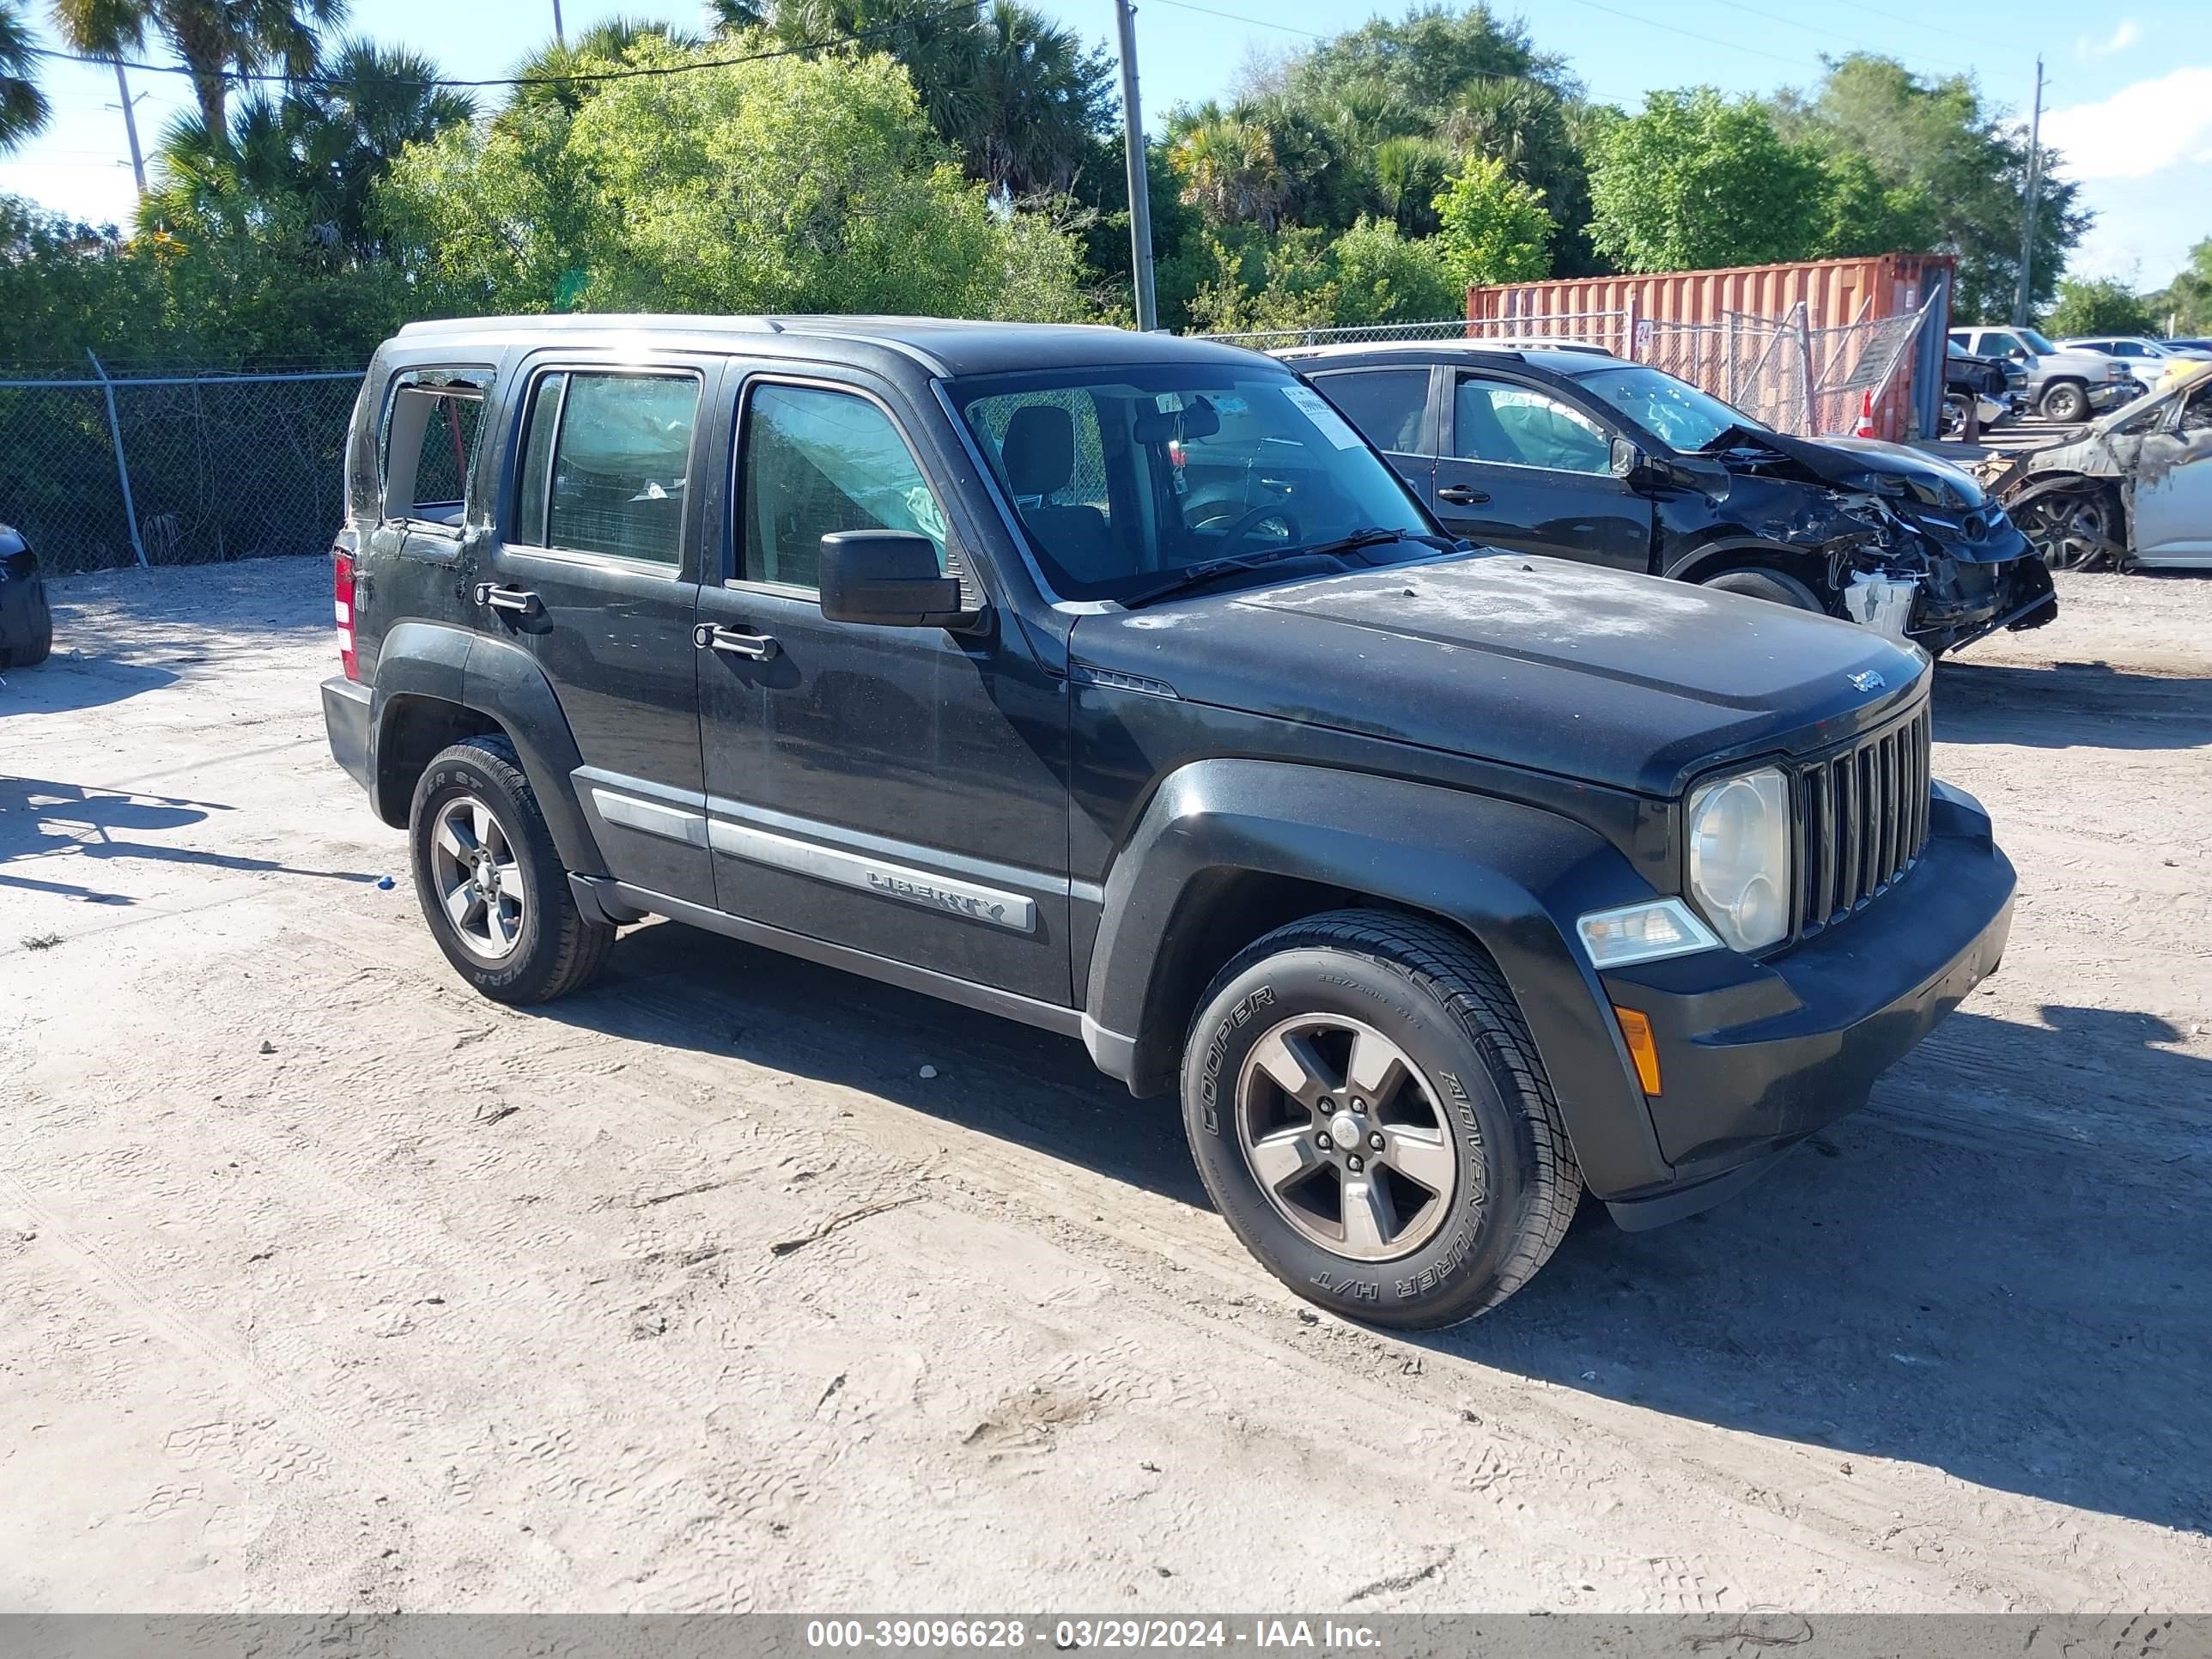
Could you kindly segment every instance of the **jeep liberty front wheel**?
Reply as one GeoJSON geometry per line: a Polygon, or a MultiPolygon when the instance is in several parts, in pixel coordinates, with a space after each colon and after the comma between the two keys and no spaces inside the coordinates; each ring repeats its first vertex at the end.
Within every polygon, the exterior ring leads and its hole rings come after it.
{"type": "Polygon", "coordinates": [[[483,736],[447,748],[428,764],[414,792],[409,828],[415,884],[429,928],[453,968],[480,993],[496,1000],[521,1006],[552,1000],[585,986],[603,967],[617,930],[579,911],[560,858],[512,744],[502,736],[483,736]]]}
{"type": "Polygon", "coordinates": [[[1186,1046],[1182,1078],[1186,1127],[1204,1184],[1231,1229],[1267,1268],[1306,1298],[1352,1319],[1401,1328],[1435,1328],[1475,1316],[1509,1297],[1549,1259],[1576,1212],[1583,1182],[1520,1010],[1496,967],[1470,942],[1440,925],[1389,913],[1346,910],[1294,922],[1258,940],[1224,967],[1205,996],[1186,1046]]]}

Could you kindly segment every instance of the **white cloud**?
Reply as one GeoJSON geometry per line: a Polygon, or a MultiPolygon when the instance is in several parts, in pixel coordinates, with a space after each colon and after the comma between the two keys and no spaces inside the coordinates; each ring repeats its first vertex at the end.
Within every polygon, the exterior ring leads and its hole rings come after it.
{"type": "Polygon", "coordinates": [[[2160,78],[2136,82],[2108,99],[2046,112],[2043,126],[2044,143],[2063,152],[2063,173],[2075,179],[2139,179],[2179,164],[2212,160],[2212,64],[2179,67],[2160,78]]]}
{"type": "Polygon", "coordinates": [[[2124,18],[2109,37],[2100,40],[2087,35],[2078,37],[2075,45],[2075,56],[2084,58],[2112,55],[2124,51],[2137,44],[2142,37],[2141,28],[2132,17],[2124,18]]]}

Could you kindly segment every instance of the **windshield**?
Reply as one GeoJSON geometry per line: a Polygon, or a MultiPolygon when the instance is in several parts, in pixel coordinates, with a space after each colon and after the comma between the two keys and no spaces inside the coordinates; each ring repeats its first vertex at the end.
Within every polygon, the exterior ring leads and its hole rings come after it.
{"type": "Polygon", "coordinates": [[[2016,331],[2018,336],[2025,341],[2033,351],[2041,356],[2055,355],[2060,349],[2034,329],[2023,327],[2016,331]]]}
{"type": "Polygon", "coordinates": [[[1679,452],[1695,452],[1711,444],[1731,426],[1764,431],[1765,424],[1691,385],[1646,365],[1604,368],[1576,377],[1583,387],[1679,452]]]}
{"type": "MultiPolygon", "coordinates": [[[[1373,529],[1431,536],[1431,525],[1397,476],[1318,394],[1288,374],[1260,362],[1120,367],[955,380],[947,389],[1009,498],[1054,591],[1063,599],[1116,599],[1155,590],[1164,575],[1218,559],[1282,555],[1373,529]]],[[[1429,544],[1392,540],[1339,556],[1361,563],[1434,556],[1429,544]]]]}

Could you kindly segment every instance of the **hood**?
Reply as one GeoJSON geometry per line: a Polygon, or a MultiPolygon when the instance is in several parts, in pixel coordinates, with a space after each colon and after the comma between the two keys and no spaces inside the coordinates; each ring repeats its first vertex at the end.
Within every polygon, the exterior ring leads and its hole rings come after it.
{"type": "Polygon", "coordinates": [[[1985,498],[1979,483],[1962,470],[1910,447],[1877,440],[1842,437],[1804,439],[1778,433],[1759,432],[1757,441],[1795,459],[1822,481],[1844,489],[1881,489],[1884,480],[1901,480],[1936,496],[1923,504],[1970,508],[1983,506],[1985,498]]]}
{"type": "Polygon", "coordinates": [[[1677,796],[1696,772],[1741,757],[1821,748],[1866,728],[1921,696],[1925,658],[1863,629],[1758,599],[1538,556],[1497,554],[1369,571],[1082,617],[1073,629],[1073,656],[1090,666],[1167,683],[1182,699],[1345,730],[1657,796],[1677,796]],[[1853,676],[1880,678],[1863,690],[1853,676]]]}

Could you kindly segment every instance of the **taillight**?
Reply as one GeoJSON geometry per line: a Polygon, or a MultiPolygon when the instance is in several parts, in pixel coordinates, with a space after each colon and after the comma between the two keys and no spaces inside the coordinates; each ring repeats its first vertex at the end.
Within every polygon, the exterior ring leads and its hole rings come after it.
{"type": "Polygon", "coordinates": [[[355,563],[352,555],[341,550],[333,550],[334,608],[342,669],[347,679],[357,681],[359,677],[354,629],[354,611],[356,591],[355,563]]]}

